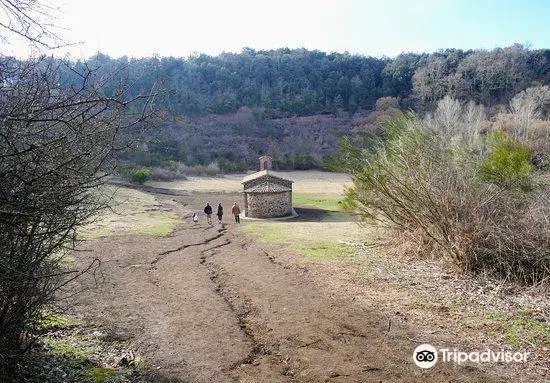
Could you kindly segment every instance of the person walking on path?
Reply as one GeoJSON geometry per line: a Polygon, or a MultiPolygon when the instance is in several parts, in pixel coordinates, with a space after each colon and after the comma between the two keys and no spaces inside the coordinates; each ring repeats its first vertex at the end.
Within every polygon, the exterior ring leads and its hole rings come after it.
{"type": "Polygon", "coordinates": [[[222,224],[223,210],[223,208],[220,202],[217,209],[217,215],[219,223],[220,224],[222,224]]]}
{"type": "Polygon", "coordinates": [[[237,202],[235,202],[232,208],[232,213],[235,217],[235,221],[236,223],[240,223],[240,214],[241,212],[239,207],[237,204],[237,202]]]}
{"type": "Polygon", "coordinates": [[[209,203],[207,203],[204,209],[204,213],[206,214],[207,218],[207,220],[208,224],[212,225],[212,220],[211,216],[213,211],[212,208],[209,203]]]}

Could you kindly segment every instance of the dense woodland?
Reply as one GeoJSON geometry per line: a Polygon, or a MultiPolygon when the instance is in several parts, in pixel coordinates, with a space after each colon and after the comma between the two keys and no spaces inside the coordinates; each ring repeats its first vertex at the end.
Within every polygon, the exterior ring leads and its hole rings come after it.
{"type": "MultiPolygon", "coordinates": [[[[157,89],[155,104],[163,119],[156,129],[147,133],[139,151],[127,154],[126,160],[150,166],[158,166],[170,160],[193,166],[215,162],[225,171],[243,170],[253,165],[256,157],[264,152],[273,155],[279,168],[305,168],[322,166],[323,160],[335,150],[335,136],[355,131],[376,120],[376,114],[391,108],[410,109],[422,114],[434,109],[437,101],[448,95],[464,103],[471,100],[486,107],[489,115],[503,109],[513,96],[529,86],[550,84],[550,50],[531,50],[519,45],[489,51],[449,49],[429,54],[403,53],[394,58],[379,58],[343,53],[328,53],[303,49],[254,50],[246,48],[240,53],[223,53],[215,57],[199,54],[187,58],[153,57],[136,59],[126,57],[112,58],[99,53],[85,63],[77,62],[76,67],[85,65],[112,78],[113,88],[122,81],[130,84],[129,93],[136,95],[157,89]]],[[[71,81],[72,71],[67,71],[65,81],[71,81]]]]}

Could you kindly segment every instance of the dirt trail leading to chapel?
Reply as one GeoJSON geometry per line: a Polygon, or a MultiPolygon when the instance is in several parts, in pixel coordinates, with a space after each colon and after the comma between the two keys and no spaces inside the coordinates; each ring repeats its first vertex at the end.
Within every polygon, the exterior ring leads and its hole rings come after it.
{"type": "MultiPolygon", "coordinates": [[[[83,277],[78,283],[87,289],[79,295],[72,310],[75,315],[95,323],[104,323],[113,336],[129,340],[152,366],[150,382],[458,382],[503,381],[487,375],[480,368],[458,367],[450,363],[440,364],[429,370],[421,370],[412,363],[411,339],[415,339],[415,331],[373,308],[361,306],[348,296],[329,291],[317,285],[309,268],[289,264],[278,254],[270,254],[253,241],[236,233],[234,224],[210,227],[204,224],[195,225],[187,219],[171,236],[162,238],[132,235],[107,237],[87,242],[83,248],[94,251],[79,253],[79,263],[84,265],[96,257],[102,260],[102,275],[83,277]]],[[[178,196],[180,204],[197,205],[208,196],[178,196]]],[[[235,196],[227,194],[222,202],[229,207],[235,196]]]]}

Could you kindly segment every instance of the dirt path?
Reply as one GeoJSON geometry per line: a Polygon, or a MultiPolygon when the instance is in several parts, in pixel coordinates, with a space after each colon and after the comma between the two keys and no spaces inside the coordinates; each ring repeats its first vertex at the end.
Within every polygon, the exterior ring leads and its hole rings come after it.
{"type": "MultiPolygon", "coordinates": [[[[308,268],[289,265],[277,254],[269,254],[255,243],[235,233],[234,225],[209,227],[203,223],[196,226],[187,219],[172,236],[164,238],[137,236],[109,237],[87,242],[83,248],[94,252],[80,252],[78,263],[85,264],[96,256],[102,260],[102,278],[84,277],[78,283],[87,289],[79,296],[73,309],[74,314],[93,322],[105,323],[112,331],[112,336],[131,340],[152,366],[150,382],[417,382],[458,382],[505,381],[486,375],[482,370],[472,367],[458,367],[449,363],[439,364],[428,370],[421,370],[412,363],[412,344],[410,339],[415,339],[415,330],[375,309],[361,306],[348,296],[329,291],[317,285],[308,268]]],[[[181,201],[192,205],[205,198],[180,196],[181,201]]],[[[222,203],[229,207],[235,196],[226,195],[222,203]]]]}

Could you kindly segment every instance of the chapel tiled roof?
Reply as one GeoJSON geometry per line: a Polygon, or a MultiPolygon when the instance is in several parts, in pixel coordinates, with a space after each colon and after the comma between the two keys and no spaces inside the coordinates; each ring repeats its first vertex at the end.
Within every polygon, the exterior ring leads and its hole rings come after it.
{"type": "Polygon", "coordinates": [[[293,182],[293,181],[286,178],[281,175],[270,170],[262,170],[249,175],[244,177],[241,183],[245,183],[249,181],[257,179],[265,176],[269,176],[291,182],[293,182]]]}

